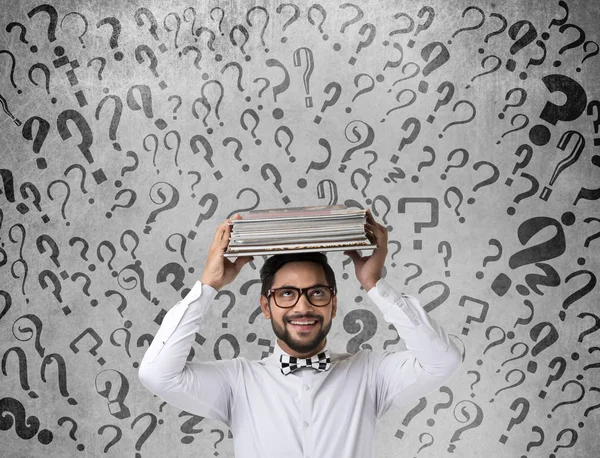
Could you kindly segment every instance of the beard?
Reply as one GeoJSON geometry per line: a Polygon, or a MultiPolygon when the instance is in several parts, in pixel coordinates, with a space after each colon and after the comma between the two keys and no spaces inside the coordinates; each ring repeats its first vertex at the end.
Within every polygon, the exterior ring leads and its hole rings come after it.
{"type": "Polygon", "coordinates": [[[276,336],[284,342],[286,343],[289,348],[298,353],[307,353],[317,349],[330,330],[332,323],[332,319],[323,327],[322,322],[319,318],[317,325],[319,328],[317,332],[312,338],[298,338],[293,335],[293,331],[289,329],[291,325],[284,321],[280,324],[271,318],[272,327],[276,336]]]}

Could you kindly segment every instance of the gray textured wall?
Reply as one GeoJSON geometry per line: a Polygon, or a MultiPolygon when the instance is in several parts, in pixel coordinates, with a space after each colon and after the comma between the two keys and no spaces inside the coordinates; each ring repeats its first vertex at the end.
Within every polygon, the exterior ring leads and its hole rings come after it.
{"type": "MultiPolygon", "coordinates": [[[[231,433],[220,423],[188,415],[162,403],[139,384],[136,368],[166,312],[200,277],[215,226],[230,214],[256,208],[343,203],[372,210],[378,221],[388,224],[390,244],[385,273],[401,291],[417,296],[463,350],[464,365],[447,385],[427,396],[424,406],[409,405],[387,414],[378,424],[377,457],[507,457],[526,456],[589,457],[599,448],[598,253],[600,178],[600,120],[598,35],[599,3],[583,1],[323,2],[318,3],[220,2],[188,4],[178,1],[31,2],[3,1],[0,26],[0,175],[0,355],[0,443],[7,456],[216,456],[233,456],[231,433]],[[36,418],[40,425],[24,426],[25,418],[36,418]]],[[[198,360],[244,356],[260,360],[275,342],[269,321],[253,314],[259,304],[258,270],[265,260],[259,256],[230,287],[235,303],[221,295],[199,330],[192,357],[198,360]]],[[[338,253],[328,254],[340,282],[339,312],[328,338],[336,351],[400,349],[404,347],[354,278],[350,259],[338,253]],[[344,320],[359,324],[359,334],[344,327],[344,320]]]]}

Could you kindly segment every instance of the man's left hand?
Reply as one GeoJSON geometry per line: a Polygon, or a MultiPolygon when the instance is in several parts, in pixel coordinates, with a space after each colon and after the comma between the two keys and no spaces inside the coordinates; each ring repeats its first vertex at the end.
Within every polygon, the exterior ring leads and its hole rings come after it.
{"type": "Polygon", "coordinates": [[[383,268],[388,250],[388,232],[386,227],[376,222],[371,214],[370,210],[366,209],[366,219],[365,228],[368,238],[377,245],[372,254],[367,257],[362,256],[357,250],[347,250],[342,253],[351,257],[354,264],[356,277],[362,286],[368,291],[372,288],[381,277],[383,268]]]}

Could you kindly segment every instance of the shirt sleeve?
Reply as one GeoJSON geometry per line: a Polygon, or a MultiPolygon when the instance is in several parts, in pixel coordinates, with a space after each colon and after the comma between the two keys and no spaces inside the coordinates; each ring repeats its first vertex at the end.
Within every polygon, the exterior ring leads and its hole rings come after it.
{"type": "Polygon", "coordinates": [[[461,353],[457,346],[451,341],[443,328],[425,312],[419,301],[414,297],[397,292],[386,279],[382,278],[366,293],[381,311],[385,320],[394,325],[399,335],[405,342],[406,350],[394,352],[388,351],[381,353],[370,352],[373,359],[372,372],[372,384],[375,389],[375,398],[377,418],[379,418],[391,408],[414,402],[448,381],[461,365],[461,353]]]}
{"type": "Polygon", "coordinates": [[[187,359],[198,328],[218,291],[197,281],[186,297],[174,305],[165,315],[161,325],[140,364],[138,375],[140,381],[147,389],[163,400],[176,407],[194,414],[222,421],[230,426],[231,419],[232,385],[237,376],[238,361],[234,360],[220,360],[201,362],[188,362],[187,359]]]}

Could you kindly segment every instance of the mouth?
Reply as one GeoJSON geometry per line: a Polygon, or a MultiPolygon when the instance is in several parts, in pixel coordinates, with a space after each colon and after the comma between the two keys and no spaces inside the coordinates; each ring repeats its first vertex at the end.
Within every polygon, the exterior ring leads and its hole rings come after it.
{"type": "Polygon", "coordinates": [[[306,319],[300,319],[296,320],[289,320],[288,323],[294,328],[298,330],[303,331],[311,330],[315,327],[316,327],[319,322],[319,320],[313,319],[312,320],[306,319]]]}

